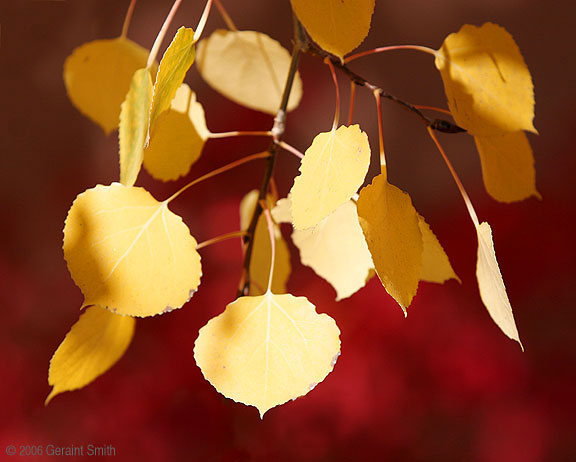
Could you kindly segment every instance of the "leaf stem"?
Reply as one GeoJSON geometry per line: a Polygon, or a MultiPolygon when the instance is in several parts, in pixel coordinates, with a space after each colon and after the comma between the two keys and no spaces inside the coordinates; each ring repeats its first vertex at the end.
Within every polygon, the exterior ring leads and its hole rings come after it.
{"type": "Polygon", "coordinates": [[[422,52],[436,56],[436,50],[432,49],[428,47],[415,45],[396,45],[392,46],[380,47],[374,49],[361,52],[351,55],[345,58],[344,63],[348,63],[358,58],[378,53],[397,50],[414,50],[422,52]]]}
{"type": "Polygon", "coordinates": [[[160,46],[172,21],[182,1],[183,0],[175,0],[175,1],[163,24],[150,52],[147,63],[146,68],[150,69],[155,61],[159,51],[160,46]]]}
{"type": "Polygon", "coordinates": [[[350,81],[350,99],[349,106],[348,121],[347,125],[349,126],[351,125],[353,121],[353,117],[355,101],[356,84],[352,81],[350,81]]]}
{"type": "Polygon", "coordinates": [[[122,38],[126,38],[135,6],[137,0],[131,0],[126,14],[125,17],[122,29],[121,36],[122,38]]]}
{"type": "Polygon", "coordinates": [[[414,105],[414,107],[420,110],[430,110],[443,113],[447,115],[452,115],[450,111],[449,110],[436,107],[432,106],[420,105],[414,105]]]}
{"type": "Polygon", "coordinates": [[[377,110],[378,126],[379,146],[381,173],[387,178],[386,157],[385,154],[383,138],[383,126],[381,105],[381,101],[379,93],[376,89],[373,93],[376,102],[377,110]]]}
{"type": "Polygon", "coordinates": [[[294,147],[287,143],[283,141],[277,141],[277,145],[284,149],[285,150],[291,153],[300,159],[304,159],[304,154],[300,151],[294,147]]]}
{"type": "Polygon", "coordinates": [[[478,227],[479,225],[479,221],[476,212],[468,195],[459,177],[451,163],[448,158],[444,150],[440,144],[432,128],[427,126],[428,135],[431,137],[442,156],[453,178],[456,183],[462,197],[466,205],[469,214],[475,226],[478,227]]]}
{"type": "Polygon", "coordinates": [[[221,0],[214,0],[216,6],[219,12],[227,27],[232,31],[237,32],[238,30],[230,17],[220,1],[221,0]]]}
{"type": "Polygon", "coordinates": [[[271,131],[232,131],[228,132],[214,133],[209,133],[208,138],[213,139],[227,138],[231,137],[250,136],[258,136],[269,137],[273,136],[271,131]]]}
{"type": "Polygon", "coordinates": [[[200,19],[197,26],[193,36],[193,42],[196,43],[202,35],[204,29],[208,18],[210,13],[213,0],[207,0],[204,10],[200,19]]]}
{"type": "Polygon", "coordinates": [[[169,203],[191,187],[205,180],[244,164],[253,160],[264,158],[267,158],[271,155],[267,152],[260,152],[262,153],[253,154],[242,158],[225,165],[206,174],[190,182],[164,201],[164,203],[169,203]]]}
{"type": "Polygon", "coordinates": [[[263,212],[266,218],[267,226],[268,231],[270,240],[271,248],[271,258],[268,285],[266,292],[271,294],[271,290],[274,272],[274,268],[276,253],[276,246],[274,228],[274,224],[269,210],[267,206],[266,201],[260,201],[260,206],[263,207],[263,212]]]}
{"type": "Polygon", "coordinates": [[[197,251],[203,248],[222,241],[237,237],[243,237],[246,233],[245,229],[244,230],[236,231],[224,234],[207,240],[197,244],[196,249],[197,251]]]}
{"type": "Polygon", "coordinates": [[[336,103],[334,119],[332,129],[333,132],[337,127],[339,122],[340,112],[340,95],[338,82],[334,67],[330,59],[327,57],[323,60],[329,67],[332,79],[335,87],[336,97],[336,103]]]}

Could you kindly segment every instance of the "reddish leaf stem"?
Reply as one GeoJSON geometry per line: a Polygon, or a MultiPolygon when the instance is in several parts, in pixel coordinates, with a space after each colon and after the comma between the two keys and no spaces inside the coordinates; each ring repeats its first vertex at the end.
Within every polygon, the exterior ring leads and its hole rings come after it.
{"type": "Polygon", "coordinates": [[[380,160],[381,172],[385,177],[387,176],[386,159],[384,147],[383,136],[383,126],[381,105],[381,101],[380,94],[378,90],[374,90],[373,93],[376,102],[377,110],[378,125],[379,145],[380,160]]]}
{"type": "Polygon", "coordinates": [[[276,144],[285,150],[291,153],[300,159],[304,159],[304,154],[300,151],[294,147],[285,142],[280,140],[276,142],[276,144]]]}
{"type": "Polygon", "coordinates": [[[183,0],[175,0],[175,1],[163,24],[150,52],[148,59],[146,68],[150,69],[155,61],[159,51],[160,46],[175,15],[182,1],[183,0]]]}
{"type": "Polygon", "coordinates": [[[356,84],[352,81],[350,81],[350,99],[349,108],[348,121],[347,125],[349,126],[351,125],[353,121],[353,117],[355,101],[356,84]]]}
{"type": "Polygon", "coordinates": [[[122,29],[121,36],[124,39],[127,35],[133,13],[135,6],[137,0],[131,0],[126,14],[125,17],[122,29]]]}
{"type": "Polygon", "coordinates": [[[332,79],[335,87],[336,97],[336,105],[333,125],[331,130],[335,130],[338,126],[340,113],[340,95],[338,82],[334,67],[330,59],[327,57],[324,61],[329,67],[332,79]]]}
{"type": "Polygon", "coordinates": [[[240,230],[242,231],[237,231],[224,234],[207,240],[197,244],[196,249],[197,251],[203,248],[222,241],[237,237],[241,237],[247,234],[245,230],[240,230]]]}
{"type": "Polygon", "coordinates": [[[255,136],[272,137],[273,135],[271,131],[232,131],[228,132],[214,133],[209,133],[208,138],[213,139],[227,138],[231,137],[250,136],[255,136]]]}
{"type": "Polygon", "coordinates": [[[408,49],[409,50],[414,50],[419,51],[436,56],[436,50],[432,49],[428,47],[415,45],[396,45],[392,46],[380,47],[377,48],[361,52],[351,55],[345,58],[344,63],[348,63],[358,58],[374,54],[383,52],[408,49]]]}
{"type": "Polygon", "coordinates": [[[420,110],[430,110],[440,112],[451,116],[452,115],[450,111],[448,110],[432,106],[420,105],[414,105],[414,107],[420,110]]]}
{"type": "Polygon", "coordinates": [[[221,0],[214,0],[216,6],[222,18],[226,24],[227,27],[232,31],[237,32],[238,30],[230,17],[220,1],[221,0]]]}

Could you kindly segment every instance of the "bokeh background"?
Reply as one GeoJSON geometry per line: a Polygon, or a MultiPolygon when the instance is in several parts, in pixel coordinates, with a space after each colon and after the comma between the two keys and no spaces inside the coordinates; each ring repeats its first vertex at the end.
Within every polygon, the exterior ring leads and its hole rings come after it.
{"type": "MultiPolygon", "coordinates": [[[[241,249],[235,240],[203,249],[204,276],[198,293],[182,310],[138,322],[135,339],[121,362],[87,388],[59,396],[46,408],[48,360],[79,315],[82,296],[69,277],[61,251],[62,227],[68,209],[77,194],[99,183],[107,184],[118,179],[117,135],[106,136],[71,106],[62,81],[62,63],[75,47],[93,39],[114,37],[120,33],[128,0],[0,0],[0,182],[2,223],[0,235],[0,460],[7,445],[113,445],[119,460],[191,460],[238,461],[331,460],[531,462],[576,460],[576,339],[574,208],[576,65],[573,58],[575,6],[570,1],[496,0],[377,1],[371,33],[361,48],[408,43],[439,47],[444,37],[466,23],[496,22],[512,33],[523,52],[535,82],[537,136],[529,135],[535,153],[538,188],[544,198],[508,205],[496,203],[485,193],[473,140],[464,134],[439,136],[471,196],[481,219],[491,222],[498,256],[526,352],[505,337],[491,320],[481,302],[475,280],[475,234],[453,181],[419,121],[398,107],[384,102],[384,132],[391,181],[411,194],[417,209],[425,216],[444,245],[463,283],[422,284],[407,319],[375,278],[355,296],[336,304],[333,288],[300,263],[292,247],[293,274],[288,287],[294,295],[306,295],[319,309],[335,318],[341,330],[342,354],[332,374],[309,395],[268,412],[261,421],[256,410],[223,398],[203,378],[191,354],[199,328],[233,300],[241,269],[241,249]]],[[[196,187],[173,204],[199,241],[238,229],[238,205],[244,193],[259,186],[264,164],[252,163],[196,187]]],[[[353,63],[354,69],[387,90],[413,103],[446,107],[441,82],[430,56],[409,51],[372,56],[353,63]]],[[[303,151],[318,132],[330,129],[334,107],[334,91],[327,68],[307,55],[300,64],[305,96],[299,108],[289,115],[286,140],[303,151]]],[[[291,24],[288,0],[222,0],[240,29],[264,31],[290,48],[291,24]]],[[[206,86],[193,68],[186,79],[205,106],[208,124],[212,131],[269,129],[272,118],[232,104],[206,86]]],[[[240,157],[266,148],[266,139],[211,140],[189,179],[240,157]]],[[[128,36],[149,49],[171,5],[169,0],[139,0],[128,36]]],[[[369,134],[373,150],[378,150],[374,105],[370,93],[358,88],[357,120],[369,134]]],[[[287,193],[298,166],[297,159],[283,152],[277,166],[276,178],[281,195],[287,193]]],[[[181,25],[196,26],[204,2],[185,0],[168,35],[181,25]]],[[[186,181],[160,185],[142,172],[138,182],[163,199],[186,181]]],[[[206,31],[225,26],[215,10],[206,31]]],[[[347,100],[347,81],[341,80],[344,105],[347,100]]]]}

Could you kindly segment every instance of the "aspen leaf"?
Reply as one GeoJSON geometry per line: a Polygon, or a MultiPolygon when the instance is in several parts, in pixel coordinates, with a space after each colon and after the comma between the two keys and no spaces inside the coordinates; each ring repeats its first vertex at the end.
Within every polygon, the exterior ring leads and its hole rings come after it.
{"type": "Polygon", "coordinates": [[[542,198],[535,187],[535,173],[533,153],[527,138],[523,132],[519,131],[488,137],[475,136],[475,141],[480,157],[484,182],[487,192],[496,200],[507,203],[522,200],[532,196],[542,198]]]}
{"type": "MultiPolygon", "coordinates": [[[[268,282],[270,272],[271,252],[271,246],[266,217],[261,213],[255,230],[253,250],[250,266],[250,295],[260,295],[265,293],[268,282]]],[[[276,247],[272,285],[271,290],[277,293],[285,293],[287,282],[291,273],[290,254],[288,247],[282,236],[280,230],[275,225],[275,247],[276,247]]],[[[258,199],[259,191],[253,190],[248,193],[242,200],[240,206],[240,215],[241,229],[245,230],[249,227],[250,220],[258,199]]],[[[269,195],[268,200],[269,208],[273,207],[273,199],[269,195]]]]}
{"type": "MultiPolygon", "coordinates": [[[[290,53],[276,41],[263,33],[251,31],[237,31],[217,30],[208,38],[199,42],[198,49],[197,67],[203,79],[213,88],[229,99],[243,106],[270,114],[275,115],[279,108],[291,61],[290,53]]],[[[296,75],[287,107],[289,112],[298,106],[302,95],[302,84],[299,74],[296,75]]]]}
{"type": "Polygon", "coordinates": [[[152,83],[150,72],[144,68],[135,72],[128,92],[121,108],[119,132],[120,158],[120,182],[126,186],[133,186],[137,178],[142,164],[144,144],[148,128],[150,103],[152,98],[152,83]]]}
{"type": "Polygon", "coordinates": [[[99,305],[119,314],[142,317],[155,315],[179,308],[186,303],[199,286],[201,274],[200,256],[196,250],[197,243],[180,217],[169,210],[166,202],[158,202],[143,188],[123,186],[117,182],[109,186],[99,185],[79,195],[69,211],[64,230],[64,255],[73,279],[80,288],[85,298],[84,305],[99,305]]]}
{"type": "Polygon", "coordinates": [[[361,44],[369,32],[375,1],[371,0],[291,0],[293,11],[304,26],[312,39],[325,50],[341,58],[361,44]]]}
{"type": "Polygon", "coordinates": [[[92,306],[87,309],[73,326],[54,354],[50,362],[48,382],[53,388],[46,400],[45,404],[49,403],[54,396],[63,392],[75,390],[86,386],[109,369],[123,356],[133,337],[135,326],[135,318],[116,315],[98,306],[92,306]]]}
{"type": "Polygon", "coordinates": [[[423,247],[422,260],[422,267],[420,276],[420,280],[430,282],[439,283],[441,284],[450,279],[454,279],[460,282],[460,280],[454,271],[444,250],[438,239],[422,216],[418,215],[418,223],[422,238],[423,247]]]}
{"type": "Polygon", "coordinates": [[[488,223],[484,222],[476,226],[478,238],[478,248],[477,277],[481,298],[489,313],[493,320],[508,337],[518,342],[523,349],[516,326],[512,310],[496,257],[493,243],[491,227],[488,223]]]}
{"type": "MultiPolygon", "coordinates": [[[[330,283],[337,293],[337,301],[347,298],[363,287],[369,278],[370,271],[373,267],[372,258],[359,223],[356,204],[351,199],[340,206],[330,215],[313,228],[302,230],[294,230],[292,234],[292,240],[300,252],[301,263],[310,267],[321,277],[330,283]]],[[[290,213],[290,199],[281,199],[273,210],[274,218],[278,217],[280,221],[291,222],[290,213]]]]}
{"type": "Polygon", "coordinates": [[[317,135],[306,152],[300,166],[300,175],[296,177],[291,192],[293,225],[297,229],[305,229],[315,226],[337,208],[351,198],[362,184],[368,171],[370,160],[370,148],[367,135],[361,131],[358,125],[342,126],[337,129],[317,135]]]}
{"type": "Polygon", "coordinates": [[[149,144],[144,153],[144,165],[147,171],[155,178],[164,181],[174,180],[188,174],[192,165],[198,160],[209,134],[206,124],[203,107],[196,99],[195,93],[184,83],[178,89],[169,109],[160,114],[156,122],[154,133],[149,140],[149,144]]]}
{"type": "Polygon", "coordinates": [[[513,38],[504,28],[491,23],[487,23],[480,27],[465,25],[456,33],[450,34],[436,54],[435,63],[441,74],[450,110],[456,122],[472,135],[491,136],[505,132],[525,130],[536,132],[532,122],[534,115],[534,97],[532,79],[522,56],[513,38]]]}
{"type": "Polygon", "coordinates": [[[134,74],[137,70],[146,66],[148,51],[127,38],[120,37],[114,39],[98,40],[86,43],[77,48],[73,52],[66,60],[64,66],[64,80],[68,95],[74,106],[86,116],[99,125],[108,134],[118,127],[121,104],[124,100],[134,74]]]}
{"type": "Polygon", "coordinates": [[[361,190],[357,204],[360,223],[378,275],[387,292],[399,303],[405,313],[413,298],[416,293],[422,270],[423,243],[417,213],[413,206],[409,195],[387,182],[383,174],[375,177],[371,184],[361,190]]]}
{"type": "Polygon", "coordinates": [[[289,294],[277,295],[268,292],[262,296],[241,297],[228,305],[223,313],[212,319],[200,330],[194,349],[195,359],[205,378],[223,395],[234,400],[258,408],[261,417],[271,408],[307,394],[332,371],[340,351],[339,329],[333,319],[325,314],[318,314],[314,306],[304,297],[295,297],[289,294]]]}
{"type": "Polygon", "coordinates": [[[155,124],[160,114],[169,108],[176,92],[182,83],[188,70],[194,61],[195,57],[195,51],[194,32],[191,28],[181,27],[177,32],[173,40],[165,52],[159,66],[154,86],[152,105],[150,111],[150,127],[149,131],[151,136],[153,132],[155,124]]]}

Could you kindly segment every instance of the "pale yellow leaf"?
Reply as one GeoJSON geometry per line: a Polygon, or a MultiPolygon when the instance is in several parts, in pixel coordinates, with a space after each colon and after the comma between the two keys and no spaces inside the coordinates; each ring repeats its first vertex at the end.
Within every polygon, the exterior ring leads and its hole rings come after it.
{"type": "Polygon", "coordinates": [[[154,132],[144,153],[144,165],[147,171],[155,178],[163,181],[174,180],[187,174],[192,166],[199,158],[205,143],[209,135],[205,120],[203,107],[196,99],[195,93],[184,83],[178,89],[169,109],[160,114],[156,123],[154,132]]]}
{"type": "Polygon", "coordinates": [[[109,133],[118,127],[121,105],[124,100],[130,86],[131,79],[136,71],[146,66],[148,51],[132,41],[122,37],[113,39],[99,40],[86,43],[75,49],[64,63],[64,80],[70,100],[79,111],[102,127],[105,132],[109,133]]]}
{"type": "MultiPolygon", "coordinates": [[[[320,276],[330,283],[337,293],[337,301],[347,298],[363,287],[369,279],[370,271],[373,267],[372,258],[359,223],[356,204],[350,200],[340,206],[330,215],[313,228],[302,230],[294,230],[292,234],[292,240],[300,252],[301,263],[310,267],[320,276]]],[[[280,200],[272,211],[274,218],[282,222],[291,222],[290,209],[290,198],[280,200]]]]}
{"type": "MultiPolygon", "coordinates": [[[[261,295],[266,291],[269,279],[271,258],[271,246],[266,217],[261,213],[255,230],[254,241],[250,266],[250,295],[261,295]]],[[[291,273],[290,254],[288,247],[278,227],[275,225],[274,236],[275,234],[275,247],[276,251],[275,255],[274,270],[271,291],[275,293],[285,293],[287,283],[291,273]]],[[[240,217],[241,229],[246,230],[249,225],[251,217],[258,199],[259,191],[254,190],[246,194],[242,200],[240,206],[240,217]]],[[[268,205],[271,209],[273,205],[272,196],[268,196],[268,205]]]]}
{"type": "Polygon", "coordinates": [[[366,133],[362,132],[357,124],[348,127],[342,126],[337,129],[317,135],[306,152],[300,166],[300,175],[296,177],[291,192],[293,225],[297,229],[305,229],[315,226],[337,208],[351,198],[362,184],[368,171],[370,160],[370,147],[366,133]]]}
{"type": "Polygon", "coordinates": [[[442,283],[450,279],[454,279],[460,282],[460,280],[454,271],[444,250],[438,239],[422,216],[418,215],[418,222],[422,238],[423,245],[422,262],[422,266],[420,280],[429,282],[442,283]]]}
{"type": "Polygon", "coordinates": [[[325,50],[341,58],[361,44],[370,29],[371,19],[375,4],[375,0],[291,0],[293,11],[304,26],[312,39],[325,50]]]}
{"type": "Polygon", "coordinates": [[[283,198],[278,200],[274,206],[271,211],[272,216],[276,223],[288,223],[292,224],[291,201],[289,195],[287,198],[283,198]]]}
{"type": "Polygon", "coordinates": [[[135,72],[126,98],[121,107],[119,134],[120,182],[126,186],[133,186],[137,178],[142,164],[144,144],[148,129],[149,112],[152,96],[152,82],[149,70],[144,68],[135,72]]]}
{"type": "Polygon", "coordinates": [[[399,303],[405,313],[413,298],[416,293],[422,270],[423,243],[417,213],[413,206],[409,195],[387,182],[385,176],[381,174],[375,177],[371,184],[362,189],[357,203],[359,220],[378,275],[387,292],[399,303]]]}
{"type": "Polygon", "coordinates": [[[158,202],[143,188],[123,186],[117,182],[109,186],[99,185],[79,195],[69,211],[64,230],[64,255],[73,279],[85,296],[84,306],[99,305],[119,314],[144,317],[166,312],[182,307],[199,287],[201,273],[200,257],[196,249],[197,243],[180,217],[169,210],[166,202],[158,202]]]}
{"type": "Polygon", "coordinates": [[[223,314],[212,319],[200,330],[194,349],[195,359],[204,376],[221,394],[236,401],[258,408],[261,416],[271,408],[307,394],[331,372],[340,353],[339,329],[333,319],[325,314],[318,314],[314,306],[306,298],[289,295],[275,295],[268,293],[255,297],[242,297],[229,304],[223,314]]]}
{"type": "Polygon", "coordinates": [[[75,390],[86,386],[109,369],[123,356],[133,337],[135,326],[135,319],[131,317],[116,315],[98,306],[92,306],[87,309],[73,326],[54,354],[50,362],[49,376],[48,381],[53,388],[46,400],[47,405],[53,397],[62,392],[75,390]]]}
{"type": "Polygon", "coordinates": [[[535,178],[534,157],[528,140],[524,132],[518,131],[490,137],[475,136],[476,145],[480,156],[485,187],[489,194],[496,200],[507,203],[522,200],[532,196],[542,198],[535,187],[535,178]]]}
{"type": "Polygon", "coordinates": [[[493,243],[491,227],[488,223],[484,222],[476,227],[478,238],[478,248],[477,277],[481,298],[489,313],[493,320],[508,337],[518,342],[523,349],[516,326],[512,310],[496,257],[493,243]]]}
{"type": "MultiPolygon", "coordinates": [[[[208,38],[198,43],[197,67],[204,80],[213,88],[229,99],[243,106],[270,114],[275,115],[279,108],[291,61],[290,53],[276,41],[263,33],[251,31],[237,31],[217,30],[208,38]]],[[[299,104],[302,94],[302,84],[299,74],[296,74],[287,109],[292,111],[299,104]]]]}
{"type": "Polygon", "coordinates": [[[458,32],[449,35],[436,55],[436,67],[440,70],[450,110],[457,124],[464,128],[472,135],[491,136],[507,132],[525,130],[536,132],[533,125],[534,111],[534,96],[531,76],[518,47],[512,37],[504,28],[491,23],[487,23],[480,27],[465,25],[458,32]]]}
{"type": "Polygon", "coordinates": [[[150,112],[150,136],[154,133],[156,122],[161,113],[169,108],[177,90],[183,82],[186,74],[195,59],[195,51],[194,32],[191,28],[181,27],[177,32],[173,40],[165,52],[159,66],[154,85],[152,106],[150,112]]]}

